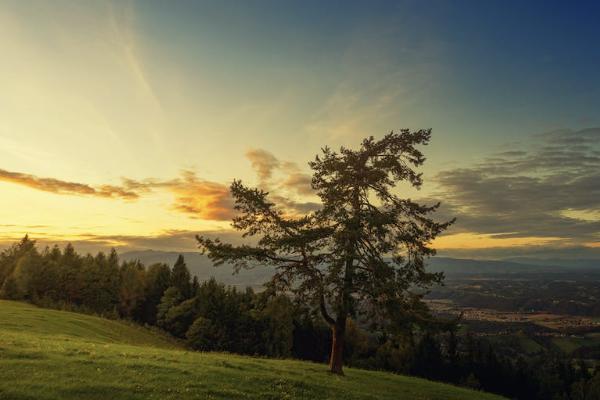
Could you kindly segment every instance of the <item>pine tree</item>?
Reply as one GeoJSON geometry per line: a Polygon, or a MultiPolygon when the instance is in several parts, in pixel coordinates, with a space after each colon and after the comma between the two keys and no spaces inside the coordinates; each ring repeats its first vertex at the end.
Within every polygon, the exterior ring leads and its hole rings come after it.
{"type": "Polygon", "coordinates": [[[172,273],[172,286],[176,287],[185,300],[191,298],[191,293],[192,289],[191,282],[191,275],[185,263],[183,255],[179,255],[173,268],[172,273]]]}
{"type": "Polygon", "coordinates": [[[23,295],[22,291],[20,290],[15,278],[13,276],[9,276],[4,282],[0,290],[0,297],[10,300],[18,300],[22,299],[23,295]]]}
{"type": "Polygon", "coordinates": [[[119,311],[120,317],[133,318],[139,315],[139,311],[141,308],[145,298],[145,267],[138,261],[132,261],[128,262],[124,262],[120,269],[119,311]]]}
{"type": "Polygon", "coordinates": [[[371,137],[364,140],[358,150],[341,148],[339,153],[327,148],[309,164],[313,171],[312,188],[321,199],[322,209],[300,217],[289,216],[269,201],[267,192],[247,187],[235,180],[230,188],[238,215],[233,220],[233,227],[249,236],[259,236],[258,245],[234,245],[198,236],[199,246],[216,264],[233,263],[236,269],[252,267],[258,263],[272,265],[277,269],[269,285],[275,290],[292,292],[300,300],[304,300],[318,308],[331,330],[333,339],[330,357],[330,371],[342,375],[344,341],[347,320],[365,310],[373,322],[389,327],[402,324],[427,312],[420,297],[409,289],[416,287],[427,287],[442,280],[442,275],[425,272],[424,259],[435,253],[429,244],[454,221],[437,223],[429,217],[440,205],[427,206],[399,197],[397,185],[404,182],[418,189],[422,185],[422,176],[413,169],[424,164],[425,156],[416,148],[429,142],[431,130],[403,131],[390,134],[378,141],[371,137]]]}
{"type": "Polygon", "coordinates": [[[191,290],[191,297],[195,297],[198,293],[200,288],[200,284],[197,276],[194,276],[192,281],[191,290]]]}
{"type": "Polygon", "coordinates": [[[159,264],[154,264],[149,267],[145,276],[145,298],[143,306],[142,305],[143,310],[141,318],[143,322],[151,324],[156,324],[157,308],[165,292],[171,284],[171,271],[167,264],[157,263],[159,264]]]}
{"type": "Polygon", "coordinates": [[[19,242],[12,245],[7,249],[0,253],[0,285],[2,285],[7,278],[12,274],[20,258],[28,253],[36,251],[35,246],[35,241],[29,239],[28,235],[25,235],[19,242]]]}

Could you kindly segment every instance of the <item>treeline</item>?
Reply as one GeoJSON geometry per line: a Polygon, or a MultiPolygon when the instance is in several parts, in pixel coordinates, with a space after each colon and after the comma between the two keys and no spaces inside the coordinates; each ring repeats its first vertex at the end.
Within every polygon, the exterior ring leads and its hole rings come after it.
{"type": "Polygon", "coordinates": [[[417,343],[406,342],[397,346],[397,353],[391,358],[392,364],[387,367],[396,372],[419,376],[438,381],[442,381],[498,394],[514,399],[565,400],[600,400],[600,364],[591,369],[582,359],[575,360],[557,352],[547,352],[528,357],[514,354],[482,338],[478,338],[469,334],[457,335],[453,332],[433,334],[425,333],[417,343]]]}
{"type": "Polygon", "coordinates": [[[42,306],[95,314],[106,317],[126,319],[161,328],[172,335],[183,340],[193,349],[227,351],[238,353],[279,357],[295,357],[319,361],[326,360],[329,338],[326,327],[313,323],[309,310],[293,303],[287,296],[274,296],[267,292],[255,293],[251,288],[241,291],[210,280],[201,283],[191,275],[181,255],[172,268],[160,262],[146,267],[138,261],[119,262],[117,253],[113,250],[107,255],[103,253],[82,256],[69,244],[62,250],[57,246],[39,251],[32,240],[27,237],[0,253],[0,297],[7,299],[27,301],[42,306]]]}
{"type": "MultiPolygon", "coordinates": [[[[160,263],[147,266],[135,261],[120,262],[116,252],[79,255],[70,244],[63,249],[53,247],[38,251],[35,242],[26,237],[0,253],[0,297],[31,302],[42,306],[72,310],[131,320],[160,328],[183,341],[192,349],[207,351],[222,351],[274,357],[289,357],[320,362],[327,360],[331,342],[331,333],[312,309],[285,296],[265,291],[258,293],[249,288],[241,291],[212,280],[200,282],[190,274],[183,257],[179,257],[173,267],[160,263]]],[[[554,355],[544,355],[530,360],[509,358],[498,353],[492,346],[474,337],[455,334],[456,328],[412,327],[390,336],[380,332],[369,332],[360,324],[350,321],[347,328],[345,362],[351,366],[409,374],[497,393],[513,398],[530,399],[594,400],[600,392],[600,372],[554,355]]]]}
{"type": "Polygon", "coordinates": [[[146,267],[138,261],[119,262],[117,252],[79,255],[69,243],[63,250],[58,247],[47,248],[40,252],[33,241],[26,237],[0,253],[0,297],[7,299],[27,301],[41,306],[89,313],[110,318],[120,318],[158,327],[184,341],[193,349],[212,351],[228,351],[237,353],[278,357],[292,357],[325,362],[331,339],[327,328],[314,320],[310,309],[294,303],[286,296],[275,296],[268,292],[256,293],[250,288],[240,291],[212,280],[200,283],[189,271],[181,255],[172,268],[160,262],[146,267]]]}

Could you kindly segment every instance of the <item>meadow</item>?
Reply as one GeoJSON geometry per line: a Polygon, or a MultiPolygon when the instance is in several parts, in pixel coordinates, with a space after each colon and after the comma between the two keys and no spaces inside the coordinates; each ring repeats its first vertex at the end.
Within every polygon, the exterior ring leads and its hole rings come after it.
{"type": "Polygon", "coordinates": [[[71,399],[345,399],[489,400],[502,398],[498,396],[416,378],[387,373],[346,368],[344,377],[329,374],[325,365],[300,361],[259,358],[221,353],[204,353],[188,351],[179,343],[164,335],[136,325],[76,313],[44,309],[20,302],[0,301],[0,399],[20,400],[71,399]]]}

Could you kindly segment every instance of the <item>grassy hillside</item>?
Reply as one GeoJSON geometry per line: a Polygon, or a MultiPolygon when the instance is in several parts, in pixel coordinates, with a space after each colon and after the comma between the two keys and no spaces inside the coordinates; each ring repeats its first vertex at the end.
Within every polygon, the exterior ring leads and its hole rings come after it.
{"type": "Polygon", "coordinates": [[[79,314],[42,309],[16,302],[0,301],[0,399],[20,400],[31,399],[294,399],[474,399],[500,399],[500,397],[419,379],[378,372],[347,369],[345,378],[328,375],[324,365],[296,361],[260,359],[216,353],[198,353],[186,351],[168,339],[139,327],[79,314]]]}

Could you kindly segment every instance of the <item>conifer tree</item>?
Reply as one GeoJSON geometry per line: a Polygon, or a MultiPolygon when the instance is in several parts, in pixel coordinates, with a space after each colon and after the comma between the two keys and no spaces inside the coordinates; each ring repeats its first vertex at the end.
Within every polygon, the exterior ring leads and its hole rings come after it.
{"type": "Polygon", "coordinates": [[[149,267],[145,277],[145,292],[146,294],[143,306],[142,321],[151,324],[156,324],[156,320],[157,308],[165,291],[168,289],[171,284],[171,270],[166,264],[160,263],[152,265],[149,267]]]}
{"type": "Polygon", "coordinates": [[[329,364],[332,373],[342,374],[344,340],[347,320],[362,311],[368,313],[371,321],[389,325],[401,324],[426,312],[420,296],[410,289],[417,287],[427,287],[442,280],[442,275],[426,272],[424,259],[434,253],[430,243],[454,221],[439,223],[429,217],[440,205],[427,206],[400,197],[398,185],[404,182],[417,189],[422,185],[422,176],[415,169],[423,164],[426,159],[417,146],[429,144],[431,130],[403,130],[398,133],[393,132],[378,140],[371,137],[365,139],[357,151],[342,147],[338,153],[327,148],[309,164],[313,171],[312,187],[323,203],[321,210],[299,217],[289,216],[269,201],[267,191],[245,187],[240,181],[233,181],[231,191],[238,214],[231,225],[246,236],[258,236],[257,245],[235,245],[203,237],[197,237],[200,249],[207,254],[215,264],[232,263],[236,269],[253,267],[257,264],[272,265],[276,271],[270,284],[276,290],[293,292],[298,299],[308,301],[317,307],[331,329],[333,338],[329,364]]]}
{"type": "Polygon", "coordinates": [[[191,282],[191,275],[185,263],[183,255],[179,255],[174,265],[172,272],[172,286],[176,287],[185,300],[191,298],[191,293],[192,289],[191,282]]]}

